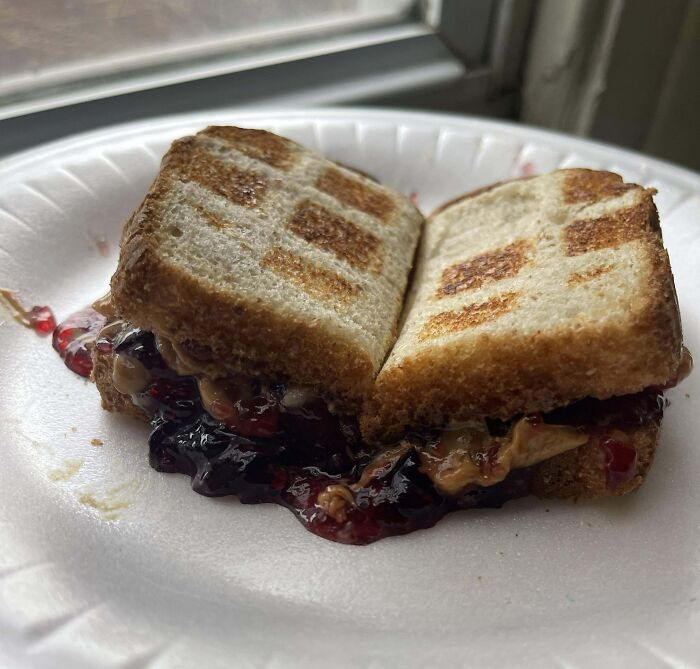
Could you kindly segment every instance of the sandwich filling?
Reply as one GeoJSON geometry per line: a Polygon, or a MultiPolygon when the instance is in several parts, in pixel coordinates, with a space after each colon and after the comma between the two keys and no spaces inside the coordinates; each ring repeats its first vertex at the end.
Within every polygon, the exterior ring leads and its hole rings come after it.
{"type": "Polygon", "coordinates": [[[62,323],[54,334],[54,345],[70,367],[82,374],[91,353],[98,366],[108,362],[110,385],[124,395],[150,419],[153,428],[149,441],[151,466],[161,471],[184,473],[192,477],[194,490],[209,496],[236,494],[244,503],[274,502],[290,508],[308,529],[326,538],[347,543],[368,543],[382,537],[431,526],[450,510],[479,506],[500,506],[504,501],[531,493],[530,481],[539,464],[580,447],[595,447],[610,492],[622,491],[638,474],[637,453],[627,428],[661,420],[662,408],[660,392],[652,391],[606,401],[585,400],[555,412],[521,416],[506,422],[479,418],[462,424],[411,432],[398,442],[376,451],[362,442],[355,417],[340,414],[311,388],[247,378],[213,379],[204,375],[193,351],[115,318],[106,306],[97,304],[103,314],[89,309],[62,323]]]}

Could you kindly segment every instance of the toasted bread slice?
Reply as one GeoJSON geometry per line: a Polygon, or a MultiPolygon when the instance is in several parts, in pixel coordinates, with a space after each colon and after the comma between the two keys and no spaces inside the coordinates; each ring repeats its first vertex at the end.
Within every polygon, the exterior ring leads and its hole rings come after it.
{"type": "Polygon", "coordinates": [[[315,386],[320,392],[356,409],[369,389],[395,337],[397,320],[423,219],[408,198],[365,177],[333,163],[295,143],[266,131],[212,126],[193,136],[176,141],[164,158],[159,173],[146,198],[124,227],[118,268],[111,282],[113,300],[119,313],[134,324],[186,346],[194,346],[213,376],[237,373],[277,377],[315,386]]]}
{"type": "Polygon", "coordinates": [[[681,362],[681,328],[672,275],[651,191],[625,182],[616,174],[572,168],[499,185],[439,210],[428,221],[419,251],[416,272],[398,340],[376,380],[374,394],[363,419],[363,432],[367,438],[395,438],[410,426],[437,425],[478,415],[506,418],[517,414],[549,410],[586,396],[602,398],[633,393],[650,386],[662,386],[675,377],[681,362]]]}

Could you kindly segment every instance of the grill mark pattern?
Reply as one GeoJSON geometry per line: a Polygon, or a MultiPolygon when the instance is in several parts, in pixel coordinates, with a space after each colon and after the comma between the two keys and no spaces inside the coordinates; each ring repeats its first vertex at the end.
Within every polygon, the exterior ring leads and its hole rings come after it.
{"type": "Polygon", "coordinates": [[[339,301],[344,304],[356,297],[361,291],[360,287],[334,272],[314,265],[293,253],[288,252],[276,247],[269,251],[260,262],[262,266],[269,269],[278,275],[292,281],[299,286],[309,295],[322,301],[339,301]]]}
{"type": "Polygon", "coordinates": [[[587,282],[595,278],[611,271],[613,267],[609,265],[604,265],[581,272],[574,272],[570,274],[567,280],[568,285],[572,286],[587,282]]]}
{"type": "Polygon", "coordinates": [[[418,336],[419,340],[423,341],[444,335],[461,331],[496,319],[511,310],[519,297],[519,292],[508,292],[479,303],[467,305],[458,310],[442,312],[432,316],[425,323],[418,336]]]}
{"type": "Polygon", "coordinates": [[[568,204],[591,202],[613,198],[638,187],[634,184],[624,183],[621,176],[610,172],[595,171],[583,169],[568,170],[564,180],[563,189],[564,201],[568,204]]]}
{"type": "Polygon", "coordinates": [[[251,158],[264,162],[278,169],[289,169],[297,159],[293,144],[284,138],[263,130],[223,126],[210,126],[202,134],[222,140],[237,150],[251,158]]]}
{"type": "MultiPolygon", "coordinates": [[[[569,169],[562,182],[562,197],[566,205],[575,205],[568,210],[575,216],[581,205],[617,198],[632,190],[640,191],[641,198],[634,197],[638,203],[596,218],[575,220],[560,231],[560,240],[563,253],[570,257],[602,249],[614,248],[658,231],[658,215],[651,199],[652,192],[634,184],[625,183],[620,176],[612,173],[569,169]]],[[[487,252],[443,270],[433,297],[440,299],[515,275],[538,253],[536,241],[532,239],[518,241],[496,250],[487,252]]],[[[421,342],[478,326],[496,319],[518,308],[522,292],[507,292],[483,301],[433,315],[426,320],[415,337],[421,342]]],[[[569,286],[585,283],[615,270],[613,263],[597,264],[578,271],[570,271],[564,275],[569,286]]],[[[462,196],[440,208],[432,216],[438,215],[464,199],[462,196]]]]}
{"type": "Polygon", "coordinates": [[[371,233],[360,228],[353,223],[330,212],[324,208],[308,200],[305,200],[298,204],[294,213],[288,223],[288,228],[295,234],[312,244],[331,253],[355,267],[380,272],[383,264],[382,242],[371,233]]]}
{"type": "Polygon", "coordinates": [[[206,220],[207,224],[216,229],[221,230],[229,226],[230,223],[198,204],[193,202],[187,204],[198,213],[202,217],[206,220]]]}
{"type": "Polygon", "coordinates": [[[620,210],[612,214],[590,219],[575,221],[567,226],[563,231],[565,251],[568,256],[573,256],[608,248],[613,248],[641,237],[649,227],[648,214],[648,208],[644,203],[636,206],[620,210]]]}
{"type": "Polygon", "coordinates": [[[471,290],[479,287],[485,283],[493,282],[516,275],[528,261],[529,255],[534,249],[530,241],[520,240],[502,248],[486,252],[464,262],[450,266],[443,271],[439,287],[436,293],[437,298],[447,297],[463,291],[471,290]]]}
{"type": "Polygon", "coordinates": [[[343,203],[373,216],[381,220],[386,221],[394,209],[394,205],[390,197],[381,191],[355,178],[346,175],[332,166],[323,171],[316,181],[316,187],[343,203]]]}
{"type": "Polygon", "coordinates": [[[254,172],[244,171],[231,164],[218,160],[215,154],[211,154],[196,146],[188,139],[176,143],[168,156],[168,167],[175,169],[182,180],[194,182],[216,194],[223,197],[240,206],[253,207],[258,205],[264,196],[267,186],[267,181],[265,177],[254,172]]]}

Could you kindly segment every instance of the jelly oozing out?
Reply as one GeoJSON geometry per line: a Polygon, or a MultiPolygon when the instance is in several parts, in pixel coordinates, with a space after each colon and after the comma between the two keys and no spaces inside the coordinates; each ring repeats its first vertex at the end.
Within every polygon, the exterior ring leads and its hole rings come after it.
{"type": "MultiPolygon", "coordinates": [[[[317,507],[317,497],[324,488],[341,480],[355,480],[371,457],[364,449],[353,420],[331,414],[323,401],[316,399],[299,408],[289,408],[262,395],[253,395],[250,405],[259,409],[258,418],[265,420],[265,413],[275,413],[276,431],[268,436],[243,436],[234,432],[225,421],[214,419],[203,409],[194,379],[176,375],[167,368],[158,354],[153,335],[133,329],[117,337],[112,344],[114,353],[135,358],[151,371],[152,383],[131,399],[139,406],[155,416],[149,443],[151,465],[159,471],[184,473],[191,476],[193,490],[208,496],[236,495],[244,503],[273,502],[288,507],[309,530],[326,538],[347,543],[365,544],[383,537],[433,525],[450,509],[450,503],[435,491],[430,480],[420,470],[416,452],[407,453],[386,475],[358,493],[355,506],[343,522],[336,521],[317,507]]],[[[279,401],[284,395],[285,389],[281,384],[266,391],[279,401]]]]}
{"type": "Polygon", "coordinates": [[[94,345],[97,333],[104,326],[106,318],[91,308],[87,308],[70,316],[53,329],[53,337],[52,341],[53,347],[59,354],[67,367],[80,376],[89,377],[92,370],[91,350],[94,345]]]}
{"type": "MultiPolygon", "coordinates": [[[[178,375],[165,364],[151,333],[126,326],[111,337],[94,339],[105,318],[88,309],[64,321],[54,332],[54,346],[65,359],[67,366],[85,377],[90,373],[90,349],[95,344],[99,352],[135,358],[148,370],[149,382],[130,399],[153,417],[149,446],[149,462],[156,470],[189,475],[195,492],[209,496],[236,495],[244,504],[270,502],[289,508],[307,529],[322,537],[344,543],[361,544],[431,526],[451,510],[499,505],[530,492],[528,469],[511,472],[503,482],[487,487],[474,487],[458,498],[441,495],[422,469],[417,448],[406,448],[384,471],[354,492],[354,501],[341,516],[334,518],[318,504],[319,494],[332,484],[357,481],[372,457],[361,441],[354,419],[331,414],[321,399],[312,399],[299,408],[289,408],[282,402],[286,389],[282,383],[264,388],[253,380],[247,393],[236,404],[236,412],[214,417],[203,408],[195,377],[178,375]]],[[[613,490],[636,474],[636,453],[633,447],[600,429],[599,441],[608,485],[613,490]]],[[[605,402],[605,414],[616,424],[641,424],[649,419],[661,420],[660,394],[651,392],[640,396],[616,398],[605,402]]],[[[599,400],[583,400],[563,409],[531,419],[555,423],[589,425],[596,423],[601,411],[599,400]]],[[[508,432],[511,422],[487,421],[491,435],[502,436],[508,432]]]]}
{"type": "Polygon", "coordinates": [[[39,335],[46,336],[52,333],[56,326],[56,321],[52,310],[47,306],[34,306],[28,313],[28,317],[30,325],[39,335]]]}

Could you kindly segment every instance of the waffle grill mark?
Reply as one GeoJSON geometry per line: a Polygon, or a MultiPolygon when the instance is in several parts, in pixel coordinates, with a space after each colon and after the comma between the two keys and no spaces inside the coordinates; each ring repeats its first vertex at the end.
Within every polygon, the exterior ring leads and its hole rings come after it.
{"type": "Polygon", "coordinates": [[[381,191],[355,178],[346,175],[334,168],[328,168],[317,178],[316,187],[332,196],[347,205],[371,215],[383,221],[387,220],[394,208],[391,198],[381,191]]]}
{"type": "Polygon", "coordinates": [[[237,150],[251,158],[264,162],[276,168],[287,169],[291,167],[296,157],[292,144],[287,140],[272,133],[262,130],[223,126],[213,126],[206,129],[202,134],[223,140],[237,150]]]}
{"type": "Polygon", "coordinates": [[[460,310],[442,312],[432,316],[426,322],[418,336],[421,341],[461,331],[494,320],[511,310],[520,295],[516,292],[509,292],[482,302],[464,306],[460,310]]]}
{"type": "Polygon", "coordinates": [[[218,230],[221,230],[229,226],[229,223],[206,209],[200,205],[195,203],[189,203],[189,206],[197,212],[197,214],[204,218],[208,225],[218,230]]]}
{"type": "Polygon", "coordinates": [[[333,253],[337,257],[346,261],[354,267],[380,272],[383,262],[380,240],[371,233],[307,200],[299,204],[288,224],[291,231],[308,242],[333,253]]]}
{"type": "Polygon", "coordinates": [[[593,219],[575,221],[567,226],[564,230],[564,239],[568,257],[607,248],[613,248],[641,237],[651,224],[649,208],[645,205],[641,204],[636,206],[620,210],[612,214],[593,219]]]}
{"type": "Polygon", "coordinates": [[[443,271],[440,284],[435,297],[442,298],[460,292],[477,288],[486,283],[496,281],[516,275],[528,261],[529,254],[532,250],[532,244],[526,240],[520,240],[500,249],[489,251],[464,262],[449,267],[443,271]]]}
{"type": "Polygon", "coordinates": [[[604,265],[580,273],[576,272],[571,273],[567,281],[568,285],[572,286],[587,282],[597,277],[610,272],[613,268],[609,265],[604,265]]]}
{"type": "Polygon", "coordinates": [[[256,206],[264,195],[268,183],[262,175],[241,170],[235,166],[218,160],[216,155],[208,153],[193,145],[192,141],[185,140],[175,144],[167,157],[167,167],[172,167],[178,174],[181,179],[194,182],[216,194],[225,198],[237,205],[251,207],[256,206]]]}
{"type": "Polygon", "coordinates": [[[265,255],[261,262],[262,266],[291,281],[300,286],[307,294],[320,300],[346,303],[357,296],[360,292],[360,287],[335,273],[329,270],[315,266],[296,255],[278,248],[274,248],[265,255]]]}
{"type": "Polygon", "coordinates": [[[583,169],[567,170],[563,188],[564,200],[568,204],[599,201],[619,196],[629,190],[637,188],[635,184],[624,183],[620,176],[611,172],[595,171],[583,169]]]}

